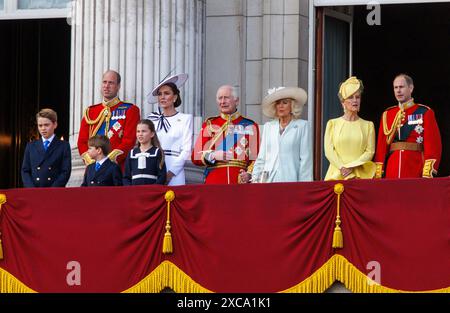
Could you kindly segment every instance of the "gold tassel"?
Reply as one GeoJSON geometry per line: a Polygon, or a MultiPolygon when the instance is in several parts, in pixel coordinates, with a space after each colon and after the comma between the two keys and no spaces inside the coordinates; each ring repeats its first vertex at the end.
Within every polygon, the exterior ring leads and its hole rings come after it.
{"type": "Polygon", "coordinates": [[[174,252],[173,251],[172,236],[170,232],[171,228],[170,217],[170,204],[175,198],[175,194],[172,190],[168,190],[165,195],[165,199],[167,203],[167,216],[166,227],[165,225],[166,232],[164,236],[163,245],[163,251],[161,251],[165,254],[169,254],[174,252]]]}
{"type": "MultiPolygon", "coordinates": [[[[0,217],[1,215],[1,207],[5,202],[6,204],[6,195],[2,194],[0,194],[0,217]]],[[[2,243],[2,242],[1,238],[2,234],[0,230],[0,260],[3,260],[4,257],[2,243]]]]}
{"type": "Polygon", "coordinates": [[[343,184],[339,183],[334,186],[334,191],[337,195],[337,209],[336,226],[334,230],[333,237],[332,247],[335,248],[343,248],[343,236],[342,231],[340,227],[341,222],[340,217],[340,197],[343,192],[344,192],[344,188],[343,184]]]}

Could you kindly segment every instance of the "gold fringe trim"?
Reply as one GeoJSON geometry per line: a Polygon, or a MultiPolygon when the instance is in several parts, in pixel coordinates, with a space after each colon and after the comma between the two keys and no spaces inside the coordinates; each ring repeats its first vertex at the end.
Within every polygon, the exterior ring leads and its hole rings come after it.
{"type": "Polygon", "coordinates": [[[326,290],[333,284],[336,279],[335,256],[333,256],[320,268],[317,271],[302,282],[295,286],[285,290],[279,292],[281,293],[322,293],[326,290]]]}
{"type": "Polygon", "coordinates": [[[352,264],[344,257],[342,255],[336,254],[331,258],[320,268],[316,272],[299,284],[283,291],[280,293],[322,293],[332,286],[335,281],[339,281],[343,283],[347,289],[355,293],[450,293],[450,287],[435,290],[423,291],[408,291],[389,288],[378,284],[363,273],[352,264]]]}
{"type": "Polygon", "coordinates": [[[125,293],[159,293],[165,288],[170,288],[178,293],[210,293],[213,292],[203,287],[197,283],[174,264],[168,261],[163,261],[156,269],[140,282],[134,286],[122,292],[125,293]]]}
{"type": "Polygon", "coordinates": [[[37,292],[28,287],[15,277],[13,275],[6,271],[1,268],[0,269],[0,293],[35,293],[37,292]]]}
{"type": "MultiPolygon", "coordinates": [[[[347,289],[355,293],[450,293],[450,287],[435,290],[421,291],[410,291],[398,290],[382,286],[371,280],[353,265],[344,256],[336,254],[331,258],[320,268],[316,272],[299,284],[283,291],[280,293],[322,293],[332,286],[335,281],[339,281],[343,283],[347,289]]],[[[122,292],[125,293],[158,293],[166,288],[170,288],[178,293],[211,293],[213,292],[203,287],[186,274],[174,264],[168,261],[164,261],[146,277],[140,282],[134,286],[122,292]]],[[[0,293],[37,293],[21,282],[15,277],[0,267],[0,293]]]]}

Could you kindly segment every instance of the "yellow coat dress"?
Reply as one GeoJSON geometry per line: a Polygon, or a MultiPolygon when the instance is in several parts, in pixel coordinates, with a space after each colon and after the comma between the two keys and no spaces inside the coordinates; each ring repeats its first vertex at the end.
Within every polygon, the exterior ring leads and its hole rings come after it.
{"type": "Polygon", "coordinates": [[[371,162],[375,151],[375,132],[373,122],[364,120],[360,118],[355,121],[347,121],[341,117],[335,119],[329,120],[326,127],[324,143],[325,154],[330,163],[325,180],[340,180],[356,178],[367,179],[374,178],[376,167],[375,163],[371,162]],[[341,167],[353,168],[353,172],[345,178],[341,175],[340,170],[341,167]]]}

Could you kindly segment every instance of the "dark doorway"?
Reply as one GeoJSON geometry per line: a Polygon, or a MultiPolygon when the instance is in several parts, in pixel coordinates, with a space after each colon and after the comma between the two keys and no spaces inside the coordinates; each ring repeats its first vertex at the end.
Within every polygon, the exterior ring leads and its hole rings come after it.
{"type": "Polygon", "coordinates": [[[443,152],[438,176],[450,176],[450,80],[448,76],[450,72],[450,3],[435,3],[431,4],[418,4],[386,5],[381,7],[381,26],[370,26],[365,22],[368,12],[365,6],[354,7],[353,49],[353,73],[363,80],[365,85],[361,111],[361,116],[366,119],[374,121],[378,131],[381,115],[385,108],[396,104],[392,89],[392,82],[395,75],[399,73],[406,73],[413,77],[415,84],[414,97],[417,102],[430,106],[435,112],[442,136],[443,152]]]}
{"type": "MultiPolygon", "coordinates": [[[[324,15],[324,38],[323,75],[323,96],[322,127],[321,138],[324,138],[326,125],[329,120],[342,114],[342,109],[337,96],[339,90],[339,86],[341,82],[348,78],[349,70],[350,30],[350,23],[328,15],[324,15]]],[[[321,179],[324,179],[326,173],[329,166],[329,161],[322,152],[322,175],[321,179]]]]}
{"type": "Polygon", "coordinates": [[[2,71],[2,82],[0,86],[0,101],[1,105],[0,124],[0,161],[1,167],[0,188],[13,188],[21,186],[20,169],[24,150],[27,142],[39,137],[36,127],[35,115],[40,109],[48,107],[54,109],[58,114],[58,127],[56,131],[57,136],[67,138],[69,134],[70,98],[70,58],[71,30],[65,19],[50,19],[46,20],[26,20],[0,21],[0,32],[2,40],[2,49],[0,49],[0,67],[2,71]]]}

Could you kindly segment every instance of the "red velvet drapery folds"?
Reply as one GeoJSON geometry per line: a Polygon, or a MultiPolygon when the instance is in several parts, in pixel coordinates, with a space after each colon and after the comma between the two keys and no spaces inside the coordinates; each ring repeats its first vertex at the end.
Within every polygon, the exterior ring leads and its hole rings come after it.
{"type": "Polygon", "coordinates": [[[334,191],[335,182],[325,182],[223,186],[174,186],[175,199],[171,204],[170,219],[173,254],[162,254],[167,214],[165,195],[168,186],[142,186],[130,187],[0,190],[6,202],[1,205],[0,226],[3,258],[0,262],[0,292],[157,292],[168,286],[179,292],[322,292],[339,279],[351,290],[357,292],[422,291],[450,291],[450,177],[441,179],[363,180],[343,182],[345,188],[340,201],[340,217],[344,248],[332,248],[337,210],[337,196],[334,191]],[[72,269],[67,264],[75,260],[80,266],[80,286],[69,286],[66,279],[72,269]],[[377,284],[369,284],[366,276],[373,269],[372,264],[378,264],[377,284]]]}

